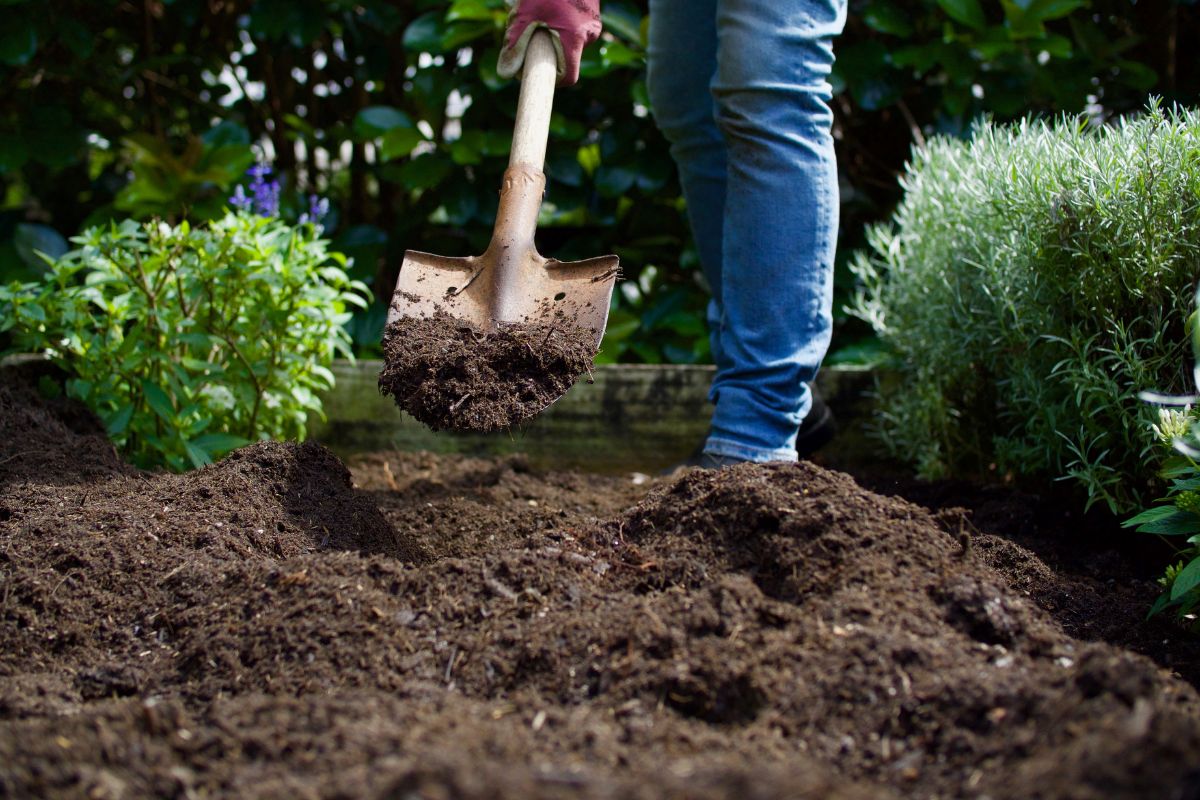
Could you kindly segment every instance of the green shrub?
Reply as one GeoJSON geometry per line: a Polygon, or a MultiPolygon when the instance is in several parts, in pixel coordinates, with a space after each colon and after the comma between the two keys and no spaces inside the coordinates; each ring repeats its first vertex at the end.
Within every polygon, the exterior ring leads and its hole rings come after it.
{"type": "Polygon", "coordinates": [[[69,372],[68,392],[88,405],[103,420],[111,436],[136,464],[181,470],[206,463],[234,447],[259,438],[304,436],[307,413],[322,411],[318,393],[332,386],[334,377],[327,367],[336,353],[349,354],[349,337],[344,328],[352,306],[366,306],[367,288],[347,277],[345,257],[329,252],[315,225],[288,226],[278,220],[237,212],[200,227],[129,221],[91,230],[74,240],[80,247],[54,262],[44,281],[0,287],[0,332],[10,331],[16,350],[43,352],[69,372]]]}
{"type": "MultiPolygon", "coordinates": [[[[1174,609],[1180,621],[1191,627],[1197,627],[1195,611],[1200,605],[1200,415],[1195,408],[1200,395],[1167,395],[1156,392],[1143,392],[1141,398],[1158,406],[1159,422],[1153,429],[1158,439],[1174,453],[1165,463],[1160,475],[1169,482],[1167,492],[1156,505],[1125,521],[1125,527],[1183,542],[1178,554],[1180,558],[1168,567],[1160,582],[1165,589],[1151,609],[1150,616],[1167,609],[1174,609]]],[[[1196,390],[1200,389],[1200,295],[1200,289],[1196,295],[1197,308],[1187,320],[1192,345],[1193,379],[1196,390]]]]}
{"type": "Polygon", "coordinates": [[[870,323],[892,352],[899,380],[881,390],[878,432],[892,454],[916,464],[925,477],[996,470],[1002,475],[1072,479],[1087,490],[1090,504],[1101,500],[1116,512],[1132,509],[1146,488],[1145,465],[1160,451],[1150,429],[1154,412],[1136,397],[1148,385],[1179,394],[1185,387],[1183,328],[1200,262],[1200,112],[1181,110],[1164,113],[1155,106],[1144,116],[1097,128],[1080,119],[1022,123],[1008,128],[982,123],[968,142],[938,138],[914,154],[903,181],[906,194],[891,223],[868,231],[871,252],[858,254],[853,267],[863,286],[850,312],[870,323]]]}

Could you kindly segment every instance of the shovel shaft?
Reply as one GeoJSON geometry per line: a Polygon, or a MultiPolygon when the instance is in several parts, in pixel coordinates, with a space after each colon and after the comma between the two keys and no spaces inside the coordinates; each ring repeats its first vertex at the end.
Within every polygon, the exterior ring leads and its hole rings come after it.
{"type": "Polygon", "coordinates": [[[544,166],[555,87],[557,80],[557,56],[550,34],[544,30],[539,30],[534,33],[527,48],[516,117],[509,167],[521,166],[540,172],[544,166]]]}
{"type": "Polygon", "coordinates": [[[491,245],[480,261],[488,267],[493,318],[504,323],[519,320],[521,310],[527,303],[532,269],[545,261],[537,254],[534,237],[545,186],[544,165],[557,72],[556,54],[549,32],[537,31],[529,42],[518,103],[509,167],[505,172],[491,245]]]}

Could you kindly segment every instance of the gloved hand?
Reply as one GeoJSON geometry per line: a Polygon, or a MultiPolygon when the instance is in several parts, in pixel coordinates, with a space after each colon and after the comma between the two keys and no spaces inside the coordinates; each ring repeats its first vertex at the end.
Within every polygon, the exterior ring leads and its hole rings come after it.
{"type": "Polygon", "coordinates": [[[536,29],[543,27],[551,31],[557,55],[559,86],[571,86],[578,80],[581,54],[584,47],[599,38],[601,30],[599,0],[517,0],[510,14],[504,44],[496,69],[501,76],[510,78],[516,76],[522,68],[529,41],[536,29]]]}

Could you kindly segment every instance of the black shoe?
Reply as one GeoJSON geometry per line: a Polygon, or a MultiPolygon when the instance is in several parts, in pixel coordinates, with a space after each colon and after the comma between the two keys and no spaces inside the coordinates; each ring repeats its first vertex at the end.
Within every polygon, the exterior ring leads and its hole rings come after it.
{"type": "Polygon", "coordinates": [[[837,423],[831,410],[825,403],[814,384],[809,384],[812,403],[808,414],[800,424],[796,442],[796,450],[799,458],[804,459],[811,455],[831,441],[837,433],[837,423]]]}

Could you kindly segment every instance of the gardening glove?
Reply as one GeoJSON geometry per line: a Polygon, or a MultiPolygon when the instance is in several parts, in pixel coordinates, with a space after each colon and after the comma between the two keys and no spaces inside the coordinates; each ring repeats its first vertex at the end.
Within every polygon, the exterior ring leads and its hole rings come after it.
{"type": "Polygon", "coordinates": [[[598,0],[508,0],[512,6],[509,16],[504,45],[499,56],[497,71],[502,77],[511,78],[518,75],[523,65],[528,44],[534,32],[540,27],[550,31],[557,57],[559,86],[571,86],[578,80],[581,55],[584,46],[599,39],[601,28],[598,0]]]}

